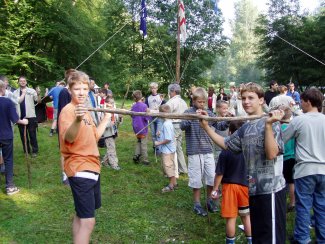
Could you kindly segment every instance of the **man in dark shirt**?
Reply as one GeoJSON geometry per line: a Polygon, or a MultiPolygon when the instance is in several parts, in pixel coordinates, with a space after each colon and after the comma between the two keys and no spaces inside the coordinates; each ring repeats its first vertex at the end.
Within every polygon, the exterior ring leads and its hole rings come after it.
{"type": "Polygon", "coordinates": [[[278,91],[278,85],[277,81],[272,80],[269,85],[270,89],[269,90],[265,92],[265,98],[264,96],[266,104],[269,105],[269,104],[273,97],[277,96],[279,94],[278,91]]]}
{"type": "Polygon", "coordinates": [[[0,130],[0,147],[2,148],[2,152],[3,158],[5,165],[6,189],[7,195],[12,195],[19,192],[19,189],[14,185],[13,178],[13,132],[11,123],[19,123],[23,125],[27,125],[29,120],[25,119],[20,120],[18,115],[16,111],[14,103],[9,99],[5,97],[5,93],[6,87],[4,82],[0,79],[0,125],[1,123],[0,130]]]}

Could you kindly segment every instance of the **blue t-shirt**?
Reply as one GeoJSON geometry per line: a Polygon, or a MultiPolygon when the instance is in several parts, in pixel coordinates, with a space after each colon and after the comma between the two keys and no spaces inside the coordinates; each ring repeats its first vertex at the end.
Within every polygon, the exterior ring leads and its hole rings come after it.
{"type": "Polygon", "coordinates": [[[16,111],[14,103],[9,99],[4,97],[0,97],[0,140],[8,140],[13,139],[13,132],[12,127],[10,122],[15,123],[19,120],[19,117],[16,111]]]}
{"type": "Polygon", "coordinates": [[[51,96],[53,100],[53,105],[55,109],[59,109],[58,108],[59,95],[61,91],[63,88],[62,86],[59,86],[52,88],[48,94],[48,96],[51,96]]]}
{"type": "Polygon", "coordinates": [[[162,126],[161,133],[159,137],[158,136],[158,141],[160,141],[169,140],[170,142],[166,144],[160,145],[159,148],[160,152],[164,154],[168,154],[176,152],[176,148],[174,140],[175,140],[174,129],[174,127],[171,121],[172,120],[165,120],[162,126]]]}

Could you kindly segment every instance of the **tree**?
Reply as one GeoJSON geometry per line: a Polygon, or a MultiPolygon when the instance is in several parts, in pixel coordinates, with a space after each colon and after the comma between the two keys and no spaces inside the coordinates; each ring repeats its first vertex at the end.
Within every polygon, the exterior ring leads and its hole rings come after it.
{"type": "Polygon", "coordinates": [[[256,46],[258,42],[258,38],[255,34],[254,30],[257,24],[256,22],[258,15],[256,8],[250,0],[242,0],[235,3],[235,18],[232,24],[232,29],[233,35],[230,41],[230,44],[228,49],[223,57],[217,56],[215,60],[214,69],[212,72],[213,78],[215,80],[222,86],[230,82],[235,82],[238,84],[251,81],[260,82],[262,79],[263,72],[257,65],[257,61],[256,46]]]}
{"type": "Polygon", "coordinates": [[[310,55],[320,60],[324,60],[324,46],[323,44],[325,39],[324,30],[325,23],[324,20],[324,10],[314,16],[305,15],[305,16],[297,14],[297,8],[298,2],[291,12],[287,9],[284,13],[282,12],[276,13],[275,9],[270,9],[268,15],[259,17],[259,24],[255,32],[261,37],[259,45],[260,62],[260,66],[266,69],[266,79],[276,79],[281,83],[285,84],[291,81],[295,82],[298,86],[320,85],[324,82],[324,66],[319,63],[294,47],[287,43],[288,42],[305,51],[310,55]]]}

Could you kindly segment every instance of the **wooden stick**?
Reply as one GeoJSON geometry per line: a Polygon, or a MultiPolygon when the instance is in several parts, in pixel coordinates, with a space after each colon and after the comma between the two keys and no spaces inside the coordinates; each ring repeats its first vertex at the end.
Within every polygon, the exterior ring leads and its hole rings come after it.
{"type": "Polygon", "coordinates": [[[112,113],[134,116],[149,116],[163,118],[171,119],[192,120],[204,120],[217,122],[220,121],[240,121],[258,119],[269,116],[264,114],[260,116],[255,115],[249,116],[227,117],[212,117],[196,114],[189,114],[185,113],[181,114],[171,113],[166,113],[158,112],[160,113],[152,112],[135,112],[128,110],[123,109],[93,108],[88,108],[88,111],[112,113]]]}

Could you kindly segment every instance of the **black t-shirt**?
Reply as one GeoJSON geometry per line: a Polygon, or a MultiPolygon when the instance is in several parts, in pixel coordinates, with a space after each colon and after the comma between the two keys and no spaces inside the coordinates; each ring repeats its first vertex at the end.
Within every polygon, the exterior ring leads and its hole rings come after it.
{"type": "MultiPolygon", "coordinates": [[[[25,100],[25,96],[23,100],[20,104],[20,119],[24,119],[26,117],[26,113],[25,100]]],[[[20,89],[20,96],[22,95],[22,91],[20,89]]]]}
{"type": "Polygon", "coordinates": [[[232,152],[229,150],[222,150],[221,154],[219,156],[218,163],[216,169],[216,174],[219,175],[223,175],[222,182],[222,183],[239,184],[239,185],[248,186],[247,171],[245,162],[244,157],[242,153],[236,154],[232,152]]]}
{"type": "Polygon", "coordinates": [[[59,115],[64,107],[71,102],[71,96],[68,90],[68,89],[65,88],[61,90],[59,94],[58,105],[58,116],[57,116],[59,119],[59,115]]]}
{"type": "Polygon", "coordinates": [[[269,90],[265,92],[265,98],[264,96],[266,104],[269,105],[269,104],[272,99],[273,98],[279,94],[278,92],[274,92],[270,90],[269,90]]]}

